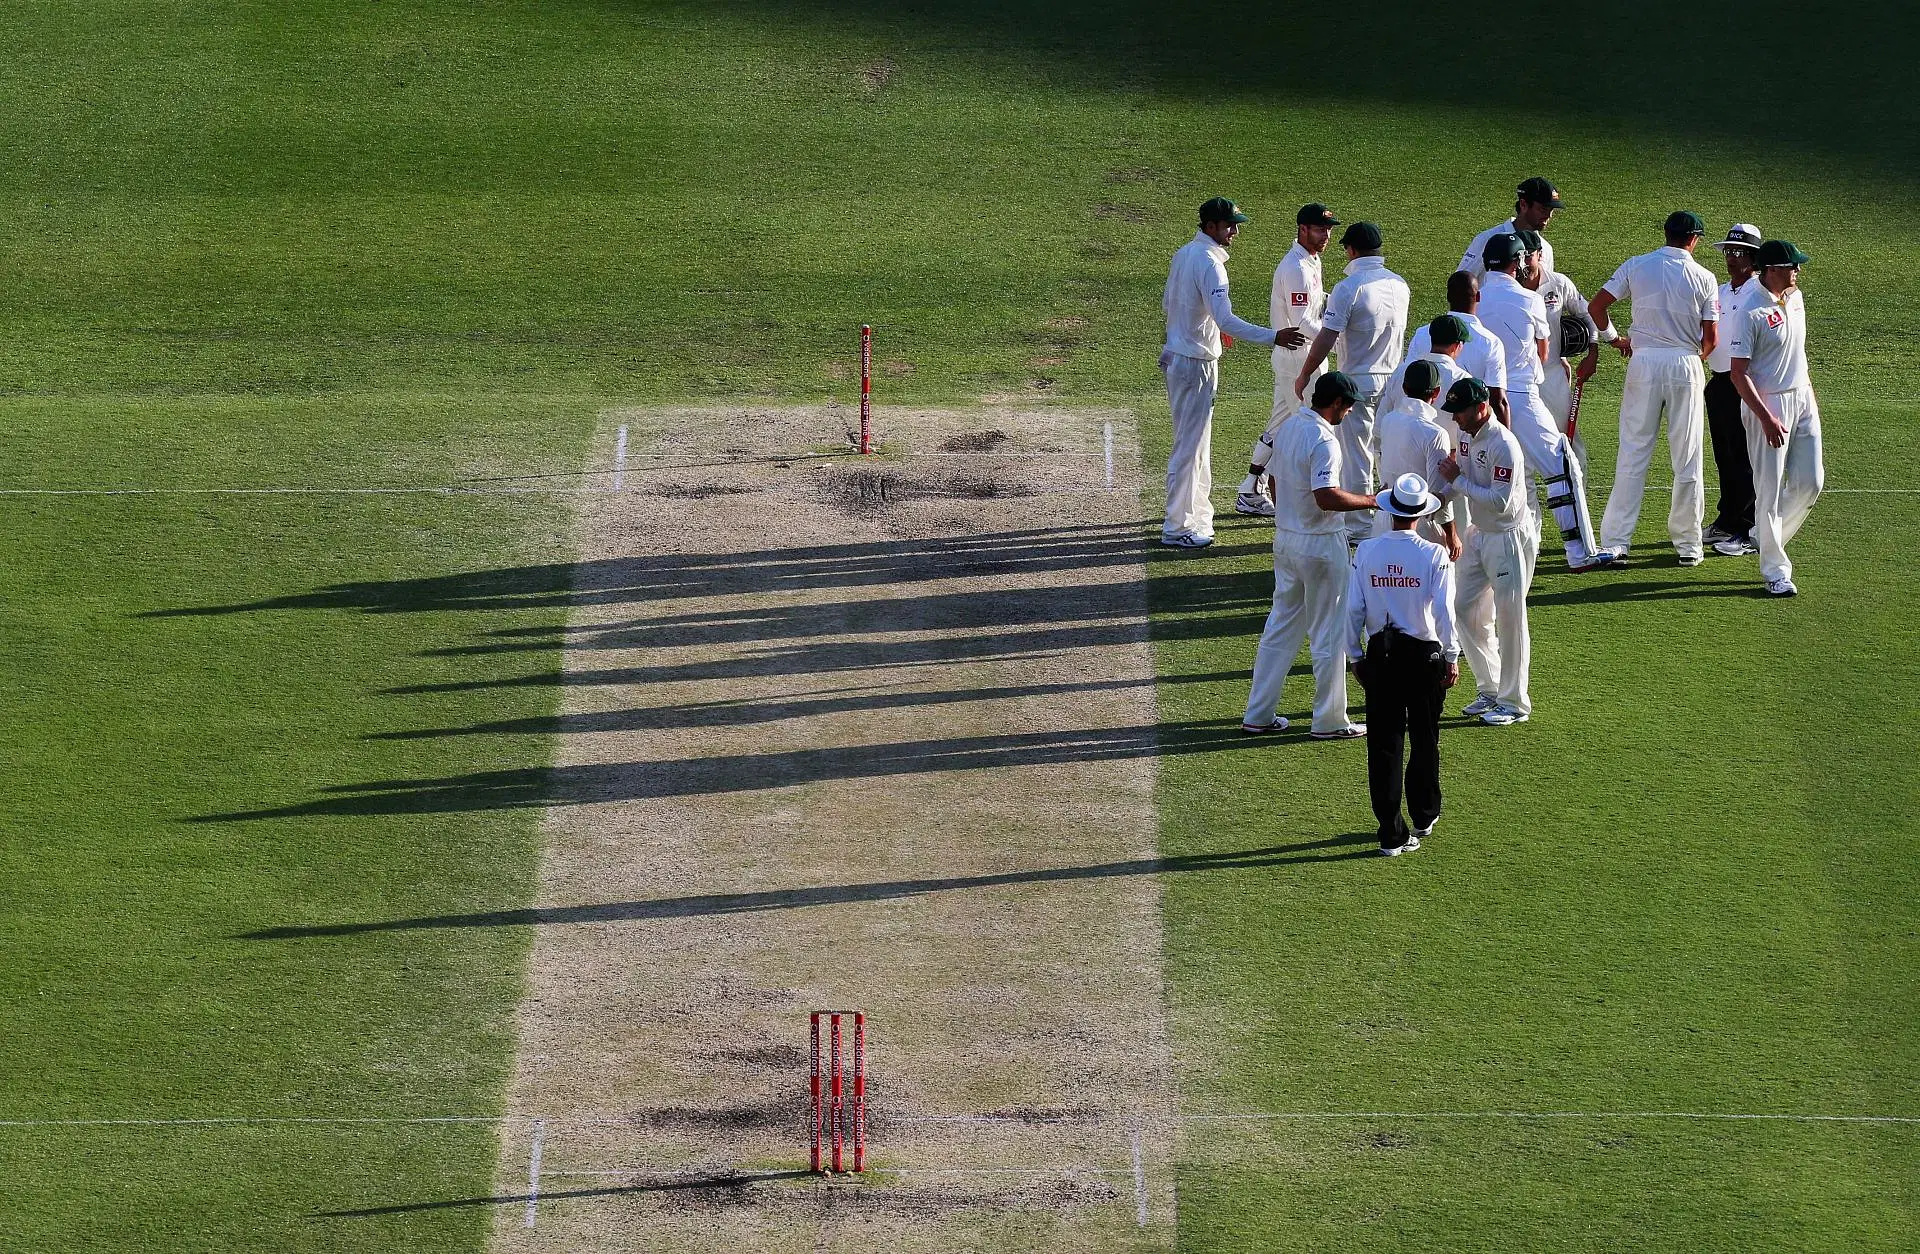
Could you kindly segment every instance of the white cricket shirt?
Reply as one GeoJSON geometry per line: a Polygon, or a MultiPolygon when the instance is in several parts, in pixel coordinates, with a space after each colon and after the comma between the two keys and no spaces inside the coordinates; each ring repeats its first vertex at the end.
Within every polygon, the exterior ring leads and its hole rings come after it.
{"type": "Polygon", "coordinates": [[[1303,407],[1295,416],[1261,439],[1272,443],[1272,452],[1266,468],[1272,477],[1275,511],[1276,545],[1281,532],[1320,534],[1343,531],[1345,513],[1323,510],[1312,495],[1316,489],[1338,487],[1342,461],[1336,429],[1313,409],[1303,407]]]}
{"type": "Polygon", "coordinates": [[[1732,356],[1731,339],[1738,330],[1733,324],[1743,302],[1757,291],[1763,300],[1770,296],[1755,274],[1750,276],[1738,289],[1728,283],[1719,285],[1717,298],[1720,312],[1721,333],[1708,360],[1709,369],[1716,373],[1730,372],[1732,356]]]}
{"type": "Polygon", "coordinates": [[[1367,639],[1390,626],[1410,636],[1439,644],[1449,662],[1458,658],[1459,647],[1453,611],[1455,570],[1443,547],[1410,530],[1397,530],[1363,541],[1356,550],[1347,597],[1347,654],[1354,661],[1363,657],[1367,639]]]}
{"type": "MultiPolygon", "coordinates": [[[[1309,342],[1320,332],[1326,302],[1321,257],[1308,251],[1296,240],[1275,269],[1270,304],[1270,321],[1275,330],[1285,327],[1298,328],[1309,342]]],[[[1272,354],[1276,367],[1292,368],[1292,355],[1306,351],[1285,349],[1276,346],[1272,354]]]]}
{"type": "Polygon", "coordinates": [[[1603,288],[1617,299],[1632,303],[1632,321],[1629,331],[1634,349],[1661,348],[1689,351],[1698,355],[1702,344],[1701,323],[1719,320],[1717,280],[1683,248],[1664,246],[1654,251],[1627,259],[1603,288]]]}
{"type": "Polygon", "coordinates": [[[1202,360],[1217,360],[1221,354],[1221,331],[1257,344],[1273,344],[1273,331],[1247,322],[1234,315],[1229,297],[1226,268],[1227,250],[1199,231],[1194,238],[1174,253],[1162,299],[1167,324],[1166,349],[1176,354],[1202,360]]]}
{"type": "Polygon", "coordinates": [[[1492,271],[1484,276],[1478,317],[1503,348],[1507,385],[1515,390],[1538,386],[1544,379],[1544,371],[1536,341],[1549,339],[1551,334],[1541,297],[1504,272],[1492,271]]]}
{"type": "MultiPolygon", "coordinates": [[[[1380,448],[1378,482],[1392,486],[1404,473],[1418,474],[1435,492],[1445,492],[1447,484],[1439,469],[1452,450],[1453,433],[1440,424],[1437,411],[1425,402],[1402,394],[1390,409],[1384,397],[1381,405],[1385,411],[1377,420],[1376,431],[1380,448]]],[[[1452,503],[1448,500],[1433,517],[1436,524],[1452,520],[1452,503]]]]}
{"type": "Polygon", "coordinates": [[[1805,315],[1803,298],[1797,286],[1781,297],[1765,289],[1756,278],[1752,285],[1760,290],[1744,298],[1731,328],[1731,358],[1748,360],[1748,373],[1756,388],[1766,395],[1811,386],[1805,352],[1805,315]]]}
{"type": "Polygon", "coordinates": [[[1361,256],[1349,262],[1345,275],[1328,296],[1322,327],[1340,332],[1337,349],[1339,369],[1350,375],[1389,376],[1402,359],[1411,289],[1402,277],[1387,269],[1382,256],[1361,256]]]}
{"type": "MultiPolygon", "coordinates": [[[[1407,368],[1414,360],[1425,360],[1432,362],[1440,372],[1440,394],[1442,399],[1455,382],[1471,373],[1459,365],[1456,358],[1431,351],[1425,326],[1416,331],[1407,356],[1383,388],[1379,404],[1382,410],[1397,407],[1405,394],[1404,381],[1407,368]]],[[[1444,430],[1451,430],[1451,417],[1440,412],[1436,420],[1444,430]]],[[[1381,481],[1390,484],[1391,480],[1381,481]]]]}
{"type": "Polygon", "coordinates": [[[1528,524],[1528,497],[1523,491],[1523,457],[1517,437],[1496,419],[1489,420],[1477,434],[1462,437],[1464,442],[1458,461],[1463,471],[1453,482],[1453,489],[1467,499],[1467,513],[1472,526],[1484,532],[1506,532],[1528,524]]]}
{"type": "MultiPolygon", "coordinates": [[[[1473,238],[1457,269],[1470,272],[1482,277],[1486,272],[1483,254],[1486,244],[1494,237],[1501,234],[1520,234],[1512,217],[1504,222],[1483,231],[1473,238]]],[[[1553,247],[1542,233],[1541,265],[1548,271],[1555,271],[1553,247]]]]}

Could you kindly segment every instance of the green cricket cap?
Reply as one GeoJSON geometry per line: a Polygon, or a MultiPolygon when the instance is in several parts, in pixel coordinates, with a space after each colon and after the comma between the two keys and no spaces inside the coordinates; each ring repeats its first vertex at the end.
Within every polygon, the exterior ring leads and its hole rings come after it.
{"type": "Polygon", "coordinates": [[[1328,227],[1340,225],[1340,221],[1324,203],[1312,202],[1303,206],[1298,212],[1296,218],[1297,225],[1321,226],[1328,227]]]}
{"type": "Polygon", "coordinates": [[[1482,259],[1489,269],[1503,267],[1519,259],[1526,251],[1519,235],[1510,232],[1493,235],[1483,247],[1482,259]]]}
{"type": "Polygon", "coordinates": [[[1456,414],[1470,410],[1490,399],[1490,393],[1486,385],[1478,379],[1470,376],[1455,382],[1448,391],[1441,407],[1447,412],[1456,414]]]}
{"type": "Polygon", "coordinates": [[[1403,387],[1406,395],[1423,399],[1438,390],[1440,382],[1440,374],[1438,365],[1422,358],[1409,364],[1404,375],[1403,387]]]}
{"type": "Polygon", "coordinates": [[[1518,185],[1516,191],[1519,199],[1541,204],[1545,204],[1557,210],[1564,207],[1559,191],[1551,181],[1543,177],[1536,176],[1527,179],[1518,185]]]}
{"type": "Polygon", "coordinates": [[[1517,233],[1526,252],[1530,254],[1538,254],[1544,251],[1544,239],[1540,232],[1533,230],[1524,230],[1517,233]]]}
{"type": "Polygon", "coordinates": [[[1798,266],[1809,261],[1810,257],[1799,249],[1794,243],[1784,240],[1770,240],[1764,242],[1759,248],[1755,264],[1762,268],[1770,266],[1798,266]]]}
{"type": "Polygon", "coordinates": [[[1340,242],[1343,247],[1350,247],[1362,252],[1377,250],[1382,247],[1383,239],[1380,229],[1377,225],[1366,221],[1356,221],[1344,232],[1340,242]]]}
{"type": "Polygon", "coordinates": [[[1316,382],[1312,396],[1312,407],[1319,409],[1338,401],[1358,402],[1361,395],[1357,383],[1348,375],[1340,371],[1331,371],[1321,376],[1316,382]]]}
{"type": "Polygon", "coordinates": [[[1431,345],[1436,348],[1465,343],[1472,339],[1471,331],[1465,320],[1456,314],[1448,313],[1435,318],[1428,325],[1431,345]]]}
{"type": "Polygon", "coordinates": [[[1704,235],[1706,230],[1704,221],[1700,215],[1692,211],[1681,210],[1671,213],[1666,219],[1664,229],[1667,236],[1697,236],[1704,235]]]}
{"type": "Polygon", "coordinates": [[[1203,224],[1213,222],[1243,223],[1250,220],[1248,216],[1240,211],[1233,200],[1223,197],[1214,197],[1203,203],[1199,209],[1199,219],[1203,224]]]}

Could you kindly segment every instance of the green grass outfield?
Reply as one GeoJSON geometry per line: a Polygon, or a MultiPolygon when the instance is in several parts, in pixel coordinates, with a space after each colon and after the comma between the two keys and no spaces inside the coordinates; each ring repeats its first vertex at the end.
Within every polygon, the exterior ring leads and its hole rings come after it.
{"type": "MultiPolygon", "coordinates": [[[[1832,489],[1914,487],[1920,277],[1920,115],[1909,90],[1915,20],[1896,4],[1702,11],[1663,35],[1667,6],[1590,6],[1529,32],[1510,7],[1394,5],[1313,20],[1142,3],[643,3],[631,0],[19,3],[0,83],[0,487],[394,486],[574,470],[599,409],[628,402],[847,398],[853,327],[877,326],[884,406],[1011,394],[1136,407],[1163,442],[1157,301],[1166,260],[1206,195],[1235,195],[1256,217],[1234,252],[1241,312],[1257,317],[1295,205],[1313,197],[1378,221],[1424,315],[1467,238],[1504,214],[1519,176],[1550,173],[1571,205],[1551,231],[1563,266],[1588,292],[1676,206],[1754,221],[1803,245],[1832,489]]],[[[1798,601],[1753,599],[1750,561],[1678,571],[1657,556],[1663,498],[1651,493],[1639,568],[1578,583],[1546,559],[1534,601],[1536,718],[1507,733],[1464,729],[1446,739],[1450,808],[1431,850],[1397,863],[1344,858],[1369,822],[1356,747],[1268,743],[1167,756],[1160,800],[1169,855],[1295,846],[1279,866],[1169,876],[1169,995],[1184,1038],[1216,1046],[1184,1079],[1189,1110],[1260,1112],[1646,1111],[1916,1115],[1915,709],[1908,578],[1919,498],[1833,492],[1796,543],[1798,601]]],[[[471,682],[551,671],[557,656],[465,651],[489,633],[553,624],[565,611],[564,495],[0,497],[8,553],[0,610],[8,683],[0,890],[0,1119],[485,1114],[498,1110],[525,937],[471,930],[274,945],[235,938],[271,925],[513,907],[529,894],[537,816],[530,785],[442,812],[220,821],[378,781],[539,769],[552,747],[538,735],[410,739],[383,732],[550,714],[553,687],[471,682]]],[[[1376,1119],[1224,1124],[1191,1132],[1179,1184],[1188,1249],[1911,1249],[1920,1239],[1920,1126],[1741,1121],[1376,1119]]],[[[485,1207],[329,1215],[490,1191],[492,1129],[293,1124],[206,1130],[0,1128],[0,1247],[28,1250],[477,1250],[485,1207]]],[[[1246,668],[1268,592],[1265,530],[1234,524],[1208,555],[1152,554],[1160,664],[1171,679],[1246,668]]],[[[1215,451],[1223,493],[1268,404],[1264,355],[1230,352],[1215,451]]],[[[1241,682],[1164,683],[1169,727],[1236,718],[1241,682]]],[[[1620,369],[1609,362],[1585,411],[1603,481],[1620,369]]]]}

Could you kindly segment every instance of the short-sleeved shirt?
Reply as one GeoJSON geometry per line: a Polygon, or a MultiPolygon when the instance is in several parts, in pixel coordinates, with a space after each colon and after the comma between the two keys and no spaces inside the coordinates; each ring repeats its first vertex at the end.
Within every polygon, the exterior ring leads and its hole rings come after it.
{"type": "MultiPolygon", "coordinates": [[[[1322,259],[1310,252],[1296,240],[1277,267],[1274,275],[1270,306],[1271,324],[1276,330],[1285,327],[1298,328],[1309,342],[1320,333],[1327,297],[1323,284],[1322,259]]],[[[1284,349],[1275,345],[1274,360],[1277,365],[1291,366],[1292,354],[1305,351],[1284,349]]]]}
{"type": "Polygon", "coordinates": [[[1467,498],[1467,514],[1473,527],[1486,532],[1510,532],[1528,521],[1530,490],[1525,485],[1523,456],[1517,437],[1498,420],[1491,420],[1465,441],[1458,459],[1463,472],[1454,482],[1454,490],[1467,498]]]}
{"type": "Polygon", "coordinates": [[[1708,359],[1709,369],[1716,373],[1730,372],[1732,359],[1731,342],[1738,330],[1733,323],[1742,303],[1758,289],[1765,297],[1764,288],[1757,275],[1750,275],[1746,282],[1736,289],[1731,283],[1722,283],[1718,289],[1718,301],[1720,312],[1720,334],[1708,359]]]}
{"type": "Polygon", "coordinates": [[[1536,341],[1551,338],[1543,303],[1538,293],[1526,289],[1513,276],[1495,270],[1485,275],[1478,317],[1503,347],[1507,385],[1517,391],[1539,386],[1545,376],[1536,341]]]}
{"type": "Polygon", "coordinates": [[[1392,531],[1362,542],[1355,552],[1347,599],[1347,655],[1356,661],[1363,656],[1368,638],[1390,626],[1405,634],[1440,645],[1447,660],[1457,659],[1459,648],[1453,611],[1455,570],[1443,547],[1409,529],[1392,531]]]}
{"type": "Polygon", "coordinates": [[[1166,351],[1199,360],[1217,360],[1221,354],[1221,330],[1257,344],[1273,344],[1273,331],[1241,320],[1231,309],[1226,268],[1227,250],[1200,231],[1174,254],[1163,294],[1163,308],[1167,324],[1166,351]]]}
{"type": "Polygon", "coordinates": [[[1273,447],[1266,466],[1273,479],[1276,543],[1281,532],[1320,534],[1343,531],[1345,513],[1322,510],[1313,494],[1318,489],[1339,487],[1342,459],[1336,430],[1317,411],[1303,407],[1295,416],[1260,438],[1273,447]]]}
{"type": "MultiPolygon", "coordinates": [[[[1483,276],[1486,272],[1483,254],[1486,245],[1495,235],[1519,233],[1512,217],[1504,222],[1489,228],[1476,235],[1470,244],[1457,269],[1483,276]]],[[[1551,272],[1555,270],[1554,252],[1551,244],[1542,235],[1541,263],[1544,269],[1551,272]]]]}
{"type": "Polygon", "coordinates": [[[1796,286],[1782,297],[1769,291],[1755,279],[1751,286],[1759,290],[1745,297],[1731,324],[1731,358],[1748,360],[1748,375],[1759,392],[1770,394],[1811,386],[1805,351],[1805,313],[1802,295],[1796,286]]]}
{"type": "Polygon", "coordinates": [[[1683,248],[1665,246],[1654,251],[1627,259],[1603,288],[1611,295],[1632,304],[1630,335],[1634,349],[1663,348],[1699,353],[1702,344],[1701,323],[1719,320],[1718,285],[1712,274],[1683,248]]]}
{"type": "Polygon", "coordinates": [[[1340,333],[1337,349],[1339,369],[1350,375],[1389,376],[1401,361],[1411,292],[1404,279],[1386,268],[1383,257],[1361,256],[1349,262],[1345,276],[1329,294],[1322,326],[1340,333]]]}

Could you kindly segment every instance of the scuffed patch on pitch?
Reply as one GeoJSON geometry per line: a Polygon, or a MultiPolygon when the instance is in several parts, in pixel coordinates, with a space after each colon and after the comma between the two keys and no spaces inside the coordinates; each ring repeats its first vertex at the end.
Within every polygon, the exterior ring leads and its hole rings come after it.
{"type": "MultiPolygon", "coordinates": [[[[536,936],[510,1109],[547,1116],[538,1224],[528,1229],[520,1205],[500,1207],[494,1233],[500,1250],[1156,1249],[1173,1243],[1173,1091],[1164,1012],[1152,789],[1157,744],[1131,415],[1009,408],[885,415],[883,457],[830,456],[849,428],[845,411],[724,408],[606,414],[600,462],[624,423],[631,451],[624,492],[588,501],[567,640],[564,711],[538,905],[560,912],[536,936]],[[868,1012],[874,1170],[860,1183],[806,1176],[807,1012],[821,1006],[868,1012]],[[1113,423],[1120,483],[1106,487],[1102,424],[1113,423]]],[[[501,1197],[525,1194],[529,1129],[515,1124],[502,1150],[501,1197]]]]}

